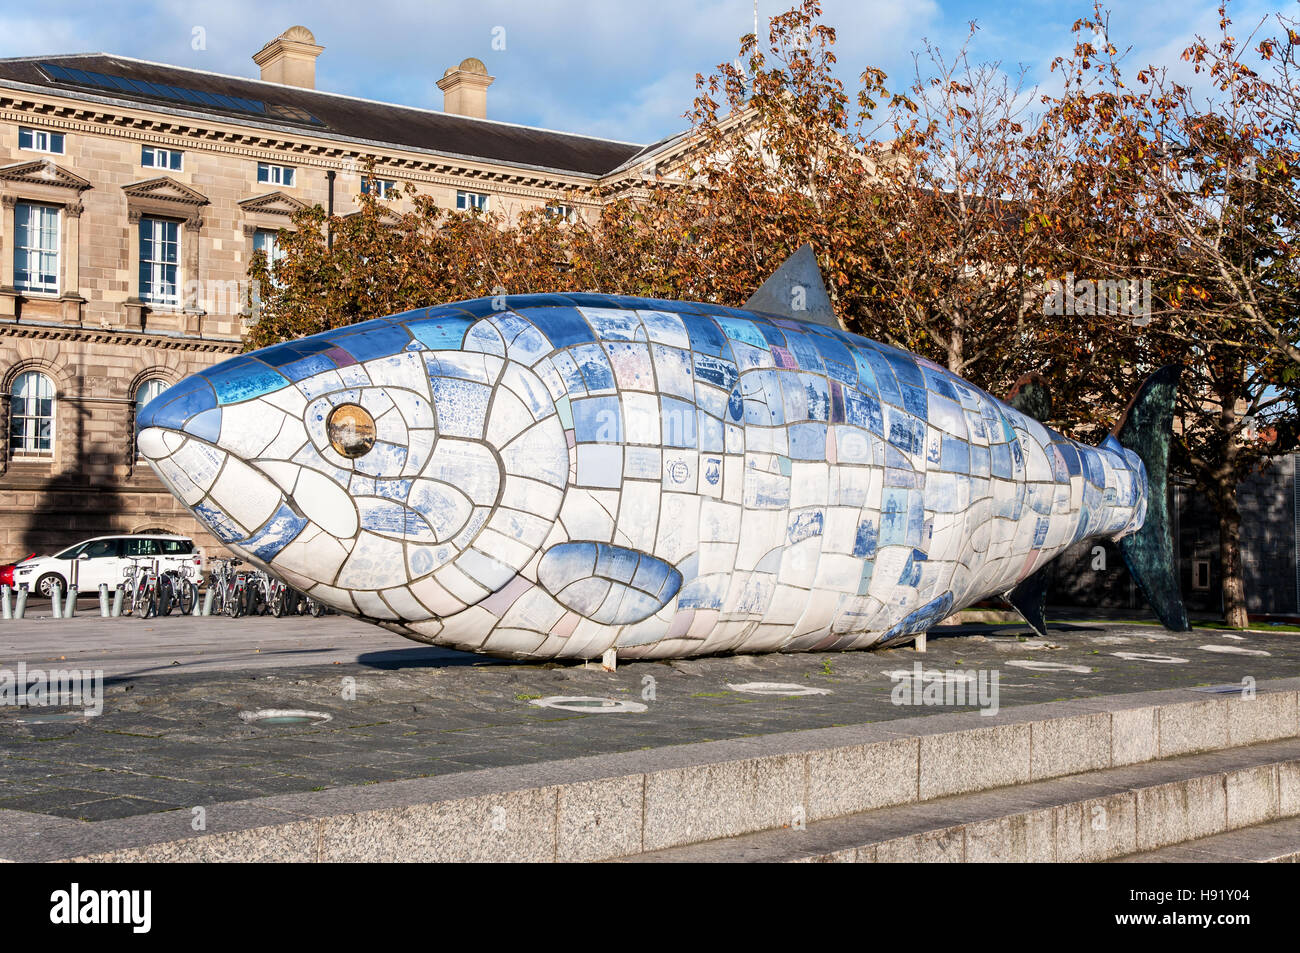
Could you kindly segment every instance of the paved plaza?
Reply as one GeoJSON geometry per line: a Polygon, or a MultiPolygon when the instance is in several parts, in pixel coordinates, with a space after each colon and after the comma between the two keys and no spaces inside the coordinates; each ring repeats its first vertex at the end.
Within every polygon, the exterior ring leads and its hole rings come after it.
{"type": "MultiPolygon", "coordinates": [[[[103,670],[103,712],[90,718],[70,707],[0,706],[0,808],[94,821],[262,797],[701,742],[891,720],[966,708],[896,703],[896,672],[909,673],[918,662],[952,682],[996,675],[1000,707],[1177,687],[1211,690],[1300,674],[1300,634],[1200,629],[1178,635],[1150,625],[1078,622],[1052,624],[1047,640],[1027,636],[1023,626],[972,625],[932,629],[925,655],[908,648],[879,652],[744,656],[620,664],[615,673],[577,664],[507,662],[413,644],[367,624],[344,618],[224,618],[104,619],[84,615],[71,620],[34,619],[0,622],[0,671],[51,669],[103,670]],[[552,696],[594,696],[644,705],[644,711],[573,711],[539,707],[531,702],[552,696]],[[263,710],[301,710],[330,716],[328,721],[305,724],[251,723],[240,715],[263,710]],[[778,682],[776,694],[754,694],[732,686],[778,682]]],[[[907,695],[916,703],[926,700],[920,684],[907,695]]]]}

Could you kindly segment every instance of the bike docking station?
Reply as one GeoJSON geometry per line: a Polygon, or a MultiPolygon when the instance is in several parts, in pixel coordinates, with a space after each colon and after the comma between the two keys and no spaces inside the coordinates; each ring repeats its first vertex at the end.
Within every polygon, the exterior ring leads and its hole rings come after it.
{"type": "MultiPolygon", "coordinates": [[[[242,566],[242,559],[217,559],[213,570],[165,568],[158,558],[130,557],[132,564],[124,569],[122,581],[116,584],[100,582],[90,591],[97,591],[99,618],[120,618],[127,615],[141,619],[170,616],[175,608],[185,617],[237,617],[267,614],[277,617],[309,613],[314,618],[333,611],[263,571],[242,566]]],[[[83,554],[70,561],[67,585],[57,576],[39,587],[38,596],[49,596],[51,604],[50,619],[75,618],[80,590],[80,561],[88,557],[83,554]]],[[[11,621],[27,619],[28,603],[32,593],[27,582],[16,585],[0,585],[0,619],[11,621]]]]}

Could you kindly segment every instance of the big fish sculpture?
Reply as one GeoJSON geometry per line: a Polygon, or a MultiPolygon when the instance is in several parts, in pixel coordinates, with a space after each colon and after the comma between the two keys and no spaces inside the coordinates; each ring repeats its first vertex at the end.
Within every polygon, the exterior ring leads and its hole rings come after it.
{"type": "MultiPolygon", "coordinates": [[[[1147,462],[1112,436],[1096,449],[1065,438],[929,361],[844,331],[836,325],[810,250],[805,246],[741,308],[595,294],[543,294],[481,299],[401,313],[255,351],[223,362],[170,387],[138,414],[138,447],[164,483],[231,550],[323,603],[421,642],[512,658],[676,657],[714,653],[860,649],[908,641],[965,605],[1005,593],[1041,629],[1036,571],[1070,544],[1093,537],[1140,539],[1124,552],[1167,623],[1184,628],[1164,520],[1164,457],[1147,462]]],[[[1166,373],[1150,380],[1129,416],[1129,447],[1162,449],[1174,381],[1166,373]]]]}

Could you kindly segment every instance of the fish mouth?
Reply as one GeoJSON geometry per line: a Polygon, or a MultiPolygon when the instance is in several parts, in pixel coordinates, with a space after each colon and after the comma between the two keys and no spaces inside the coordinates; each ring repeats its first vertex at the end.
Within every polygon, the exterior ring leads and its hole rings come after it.
{"type": "Polygon", "coordinates": [[[290,497],[264,473],[207,440],[171,427],[147,426],[139,430],[138,449],[160,480],[224,545],[263,568],[269,569],[276,555],[298,536],[309,522],[290,497]]]}

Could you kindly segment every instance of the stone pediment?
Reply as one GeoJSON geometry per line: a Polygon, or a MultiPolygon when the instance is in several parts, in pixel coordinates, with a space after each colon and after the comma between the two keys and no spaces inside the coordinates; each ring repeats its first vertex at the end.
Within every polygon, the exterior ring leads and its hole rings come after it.
{"type": "Polygon", "coordinates": [[[121,187],[129,200],[143,200],[195,207],[209,204],[209,199],[195,190],[169,177],[164,176],[121,187]]]}
{"type": "MultiPolygon", "coordinates": [[[[386,225],[398,225],[402,220],[402,216],[395,212],[389,208],[380,206],[377,213],[381,222],[386,225]]],[[[362,210],[357,210],[352,212],[344,214],[340,217],[344,219],[351,219],[363,214],[362,210]]]]}
{"type": "Polygon", "coordinates": [[[0,182],[30,185],[51,186],[72,189],[79,192],[92,188],[92,184],[87,180],[59,166],[47,157],[34,160],[15,163],[0,167],[0,182]]]}
{"type": "Polygon", "coordinates": [[[243,200],[238,203],[241,209],[247,213],[270,214],[288,216],[305,207],[306,203],[281,191],[276,191],[243,200]]]}

